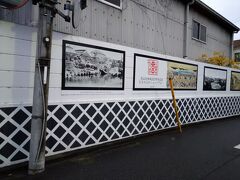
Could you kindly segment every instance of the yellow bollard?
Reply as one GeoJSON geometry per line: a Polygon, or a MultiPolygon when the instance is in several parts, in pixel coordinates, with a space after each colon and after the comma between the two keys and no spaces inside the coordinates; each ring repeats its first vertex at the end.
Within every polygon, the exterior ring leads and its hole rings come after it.
{"type": "Polygon", "coordinates": [[[173,78],[169,78],[169,83],[171,90],[172,97],[173,101],[173,105],[175,112],[176,116],[176,120],[179,128],[180,133],[182,133],[181,123],[179,119],[178,109],[175,96],[174,91],[172,79],[173,78]]]}

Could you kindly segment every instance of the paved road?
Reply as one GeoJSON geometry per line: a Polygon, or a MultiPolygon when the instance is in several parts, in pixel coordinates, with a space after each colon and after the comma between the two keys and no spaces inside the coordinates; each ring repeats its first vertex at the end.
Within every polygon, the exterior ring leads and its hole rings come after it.
{"type": "Polygon", "coordinates": [[[44,173],[34,176],[27,176],[26,170],[13,171],[9,176],[2,175],[1,180],[14,179],[19,179],[26,180],[30,179],[39,180],[112,180],[196,180],[200,179],[205,180],[240,180],[240,150],[232,148],[236,145],[240,144],[240,117],[235,117],[226,119],[203,123],[196,125],[183,128],[183,134],[179,134],[176,130],[173,130],[134,140],[119,147],[114,147],[96,151],[86,154],[79,154],[60,161],[48,162],[44,173]]]}

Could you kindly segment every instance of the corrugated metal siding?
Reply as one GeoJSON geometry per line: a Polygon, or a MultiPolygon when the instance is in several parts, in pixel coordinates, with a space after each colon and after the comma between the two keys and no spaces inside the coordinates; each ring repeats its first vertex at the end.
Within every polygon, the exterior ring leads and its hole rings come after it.
{"type": "Polygon", "coordinates": [[[31,19],[32,7],[32,3],[30,0],[25,6],[19,9],[14,10],[0,9],[0,19],[12,22],[23,25],[31,25],[31,19]]]}
{"type": "MultiPolygon", "coordinates": [[[[88,7],[81,12],[80,25],[77,29],[74,29],[70,23],[66,23],[58,14],[54,20],[54,30],[60,32],[84,37],[127,46],[134,47],[150,51],[181,57],[183,56],[183,44],[184,4],[179,0],[123,0],[123,9],[119,10],[94,0],[87,0],[88,7]]],[[[229,54],[230,36],[229,32],[225,31],[221,26],[199,13],[194,11],[190,11],[191,15],[189,19],[189,57],[193,59],[199,58],[203,53],[210,54],[214,51],[222,51],[227,55],[229,54]],[[207,25],[207,44],[202,44],[191,39],[192,33],[191,26],[192,18],[198,19],[207,25]]],[[[0,9],[0,19],[24,25],[32,25],[33,18],[31,0],[26,6],[21,9],[12,11],[0,9]]],[[[62,4],[58,5],[59,9],[63,9],[64,0],[59,0],[62,4]]]]}

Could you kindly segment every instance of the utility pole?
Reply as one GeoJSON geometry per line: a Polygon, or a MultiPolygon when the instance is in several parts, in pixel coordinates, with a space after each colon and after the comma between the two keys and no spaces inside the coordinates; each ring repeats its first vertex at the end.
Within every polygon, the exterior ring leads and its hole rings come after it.
{"type": "Polygon", "coordinates": [[[53,19],[57,13],[59,15],[67,22],[70,22],[70,11],[72,11],[72,19],[73,27],[76,28],[79,20],[75,18],[75,15],[79,14],[80,10],[86,9],[86,0],[73,0],[73,5],[70,0],[66,0],[66,4],[64,4],[64,10],[68,10],[68,15],[66,15],[57,9],[56,6],[58,4],[58,0],[31,0],[34,5],[39,5],[38,37],[37,40],[37,50],[35,64],[35,77],[34,82],[33,103],[32,110],[31,131],[30,152],[29,156],[29,160],[28,173],[32,175],[45,171],[45,155],[46,135],[47,121],[48,99],[49,83],[50,71],[51,53],[52,39],[53,19]]]}
{"type": "Polygon", "coordinates": [[[50,2],[52,1],[42,0],[42,2],[39,2],[39,15],[38,30],[37,47],[37,51],[35,65],[35,73],[34,86],[33,101],[32,112],[31,131],[30,151],[29,164],[29,174],[35,174],[44,171],[45,167],[45,143],[47,120],[48,94],[50,68],[51,52],[52,37],[53,17],[52,10],[45,5],[55,6],[56,5],[50,2]]]}
{"type": "Polygon", "coordinates": [[[29,165],[28,174],[36,174],[41,172],[45,170],[45,152],[46,136],[47,118],[48,100],[49,82],[51,55],[52,35],[53,19],[57,13],[66,20],[64,21],[70,22],[70,17],[65,15],[54,7],[58,4],[57,0],[32,0],[33,4],[35,5],[39,4],[39,17],[38,28],[37,49],[35,65],[35,77],[34,81],[33,104],[32,109],[31,132],[30,150],[29,161],[29,165]]]}

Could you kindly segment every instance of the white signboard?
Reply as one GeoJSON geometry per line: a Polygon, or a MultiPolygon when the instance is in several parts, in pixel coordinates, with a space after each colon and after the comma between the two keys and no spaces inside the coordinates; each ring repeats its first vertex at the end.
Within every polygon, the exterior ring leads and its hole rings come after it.
{"type": "Polygon", "coordinates": [[[173,85],[175,89],[182,90],[197,90],[197,73],[198,67],[197,65],[179,62],[158,58],[138,54],[134,54],[134,81],[133,90],[150,90],[165,89],[169,89],[169,78],[171,77],[173,80],[173,85]]]}
{"type": "Polygon", "coordinates": [[[149,88],[150,89],[158,89],[167,88],[167,62],[165,61],[160,61],[156,59],[148,58],[139,56],[135,56],[135,79],[134,88],[141,89],[149,88]]]}

